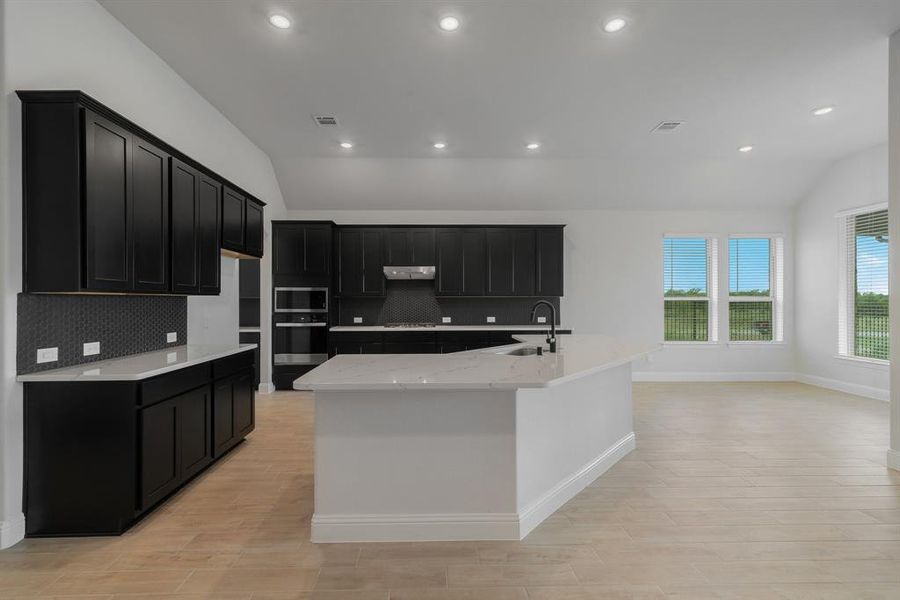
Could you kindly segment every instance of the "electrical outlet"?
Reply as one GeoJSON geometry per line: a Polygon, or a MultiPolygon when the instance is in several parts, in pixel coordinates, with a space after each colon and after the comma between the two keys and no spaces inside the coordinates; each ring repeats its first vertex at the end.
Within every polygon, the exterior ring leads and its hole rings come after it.
{"type": "Polygon", "coordinates": [[[442,317],[442,323],[447,324],[453,323],[452,322],[452,317],[442,317]]]}
{"type": "Polygon", "coordinates": [[[94,369],[89,369],[82,372],[82,375],[87,376],[100,376],[101,374],[101,369],[97,368],[92,368],[94,369]]]}
{"type": "Polygon", "coordinates": [[[54,347],[50,348],[42,348],[37,350],[37,356],[36,360],[39,364],[41,363],[54,362],[58,360],[58,347],[54,347]]]}
{"type": "Polygon", "coordinates": [[[363,322],[363,318],[361,317],[355,316],[357,317],[353,317],[353,323],[356,324],[362,324],[363,322]]]}
{"type": "Polygon", "coordinates": [[[88,343],[83,343],[83,356],[87,356],[96,355],[100,354],[100,342],[92,342],[88,343]]]}
{"type": "Polygon", "coordinates": [[[172,343],[177,342],[177,332],[171,332],[167,333],[167,343],[172,343]]]}
{"type": "Polygon", "coordinates": [[[486,322],[489,323],[496,323],[496,317],[494,316],[487,316],[486,318],[486,322]]]}
{"type": "Polygon", "coordinates": [[[547,318],[542,316],[537,318],[537,321],[539,324],[543,324],[547,322],[547,318]]]}
{"type": "Polygon", "coordinates": [[[177,360],[177,353],[175,352],[169,352],[171,353],[167,353],[167,364],[171,364],[176,362],[177,360]]]}

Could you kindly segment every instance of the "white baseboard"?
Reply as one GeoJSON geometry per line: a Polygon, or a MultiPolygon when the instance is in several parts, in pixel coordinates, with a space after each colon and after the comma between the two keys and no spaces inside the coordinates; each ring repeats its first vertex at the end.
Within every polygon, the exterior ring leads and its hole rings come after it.
{"type": "Polygon", "coordinates": [[[825,388],[865,397],[883,401],[890,401],[890,397],[889,390],[858,384],[806,374],[798,373],[796,376],[796,381],[825,388]]]}
{"type": "Polygon", "coordinates": [[[465,513],[457,514],[364,515],[312,515],[311,541],[317,543],[354,542],[444,541],[458,541],[487,540],[492,541],[519,540],[519,518],[515,513],[465,513]]]}
{"type": "Polygon", "coordinates": [[[632,431],[579,471],[546,493],[540,498],[519,513],[519,539],[523,538],[537,526],[580,492],[635,448],[635,435],[632,431]]]}
{"type": "Polygon", "coordinates": [[[692,372],[688,371],[670,372],[642,371],[644,372],[633,372],[632,380],[638,382],[748,382],[795,381],[796,375],[792,372],[692,372]]]}
{"type": "Polygon", "coordinates": [[[900,451],[892,449],[888,449],[887,454],[887,461],[886,461],[888,468],[900,471],[900,451]]]}
{"type": "Polygon", "coordinates": [[[267,383],[261,382],[258,387],[258,392],[262,394],[272,394],[275,390],[274,384],[270,382],[267,383]]]}
{"type": "Polygon", "coordinates": [[[0,521],[0,550],[8,548],[20,542],[25,537],[25,519],[23,514],[19,514],[15,519],[4,521],[0,521]]]}
{"type": "Polygon", "coordinates": [[[367,542],[458,541],[517,541],[523,538],[538,525],[635,448],[635,436],[633,432],[624,437],[587,465],[519,513],[402,514],[350,515],[326,515],[314,514],[312,518],[311,540],[316,543],[367,542]]]}

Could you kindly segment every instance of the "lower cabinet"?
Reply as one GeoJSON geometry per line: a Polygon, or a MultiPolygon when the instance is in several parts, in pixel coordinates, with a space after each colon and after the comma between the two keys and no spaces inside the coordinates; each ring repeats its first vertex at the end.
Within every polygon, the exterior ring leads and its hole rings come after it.
{"type": "MultiPolygon", "coordinates": [[[[426,354],[437,353],[442,354],[515,344],[514,335],[544,335],[542,330],[494,330],[492,331],[438,331],[432,332],[408,331],[364,332],[343,331],[329,332],[329,356],[342,354],[426,354]]],[[[557,334],[569,334],[572,330],[558,330],[557,334]]]]}
{"type": "Polygon", "coordinates": [[[255,426],[254,353],[250,350],[140,381],[126,382],[25,382],[25,490],[26,536],[33,537],[120,534],[243,439],[255,426]]]}

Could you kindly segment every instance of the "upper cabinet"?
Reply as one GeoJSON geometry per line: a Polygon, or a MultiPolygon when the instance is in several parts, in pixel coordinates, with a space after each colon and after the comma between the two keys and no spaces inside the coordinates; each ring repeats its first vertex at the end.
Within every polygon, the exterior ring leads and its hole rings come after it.
{"type": "Polygon", "coordinates": [[[331,283],[332,244],[333,223],[320,222],[274,221],[272,225],[272,274],[274,286],[291,286],[328,287],[331,283]]]}
{"type": "Polygon", "coordinates": [[[383,296],[385,292],[385,279],[383,273],[384,262],[383,258],[384,228],[348,227],[337,229],[336,258],[338,294],[345,296],[383,296]]]}
{"type": "Polygon", "coordinates": [[[436,279],[435,290],[437,295],[446,296],[484,296],[486,287],[486,228],[438,228],[437,233],[437,242],[436,279]]]}
{"type": "Polygon", "coordinates": [[[383,257],[385,266],[433,266],[435,262],[435,228],[417,228],[393,227],[384,229],[384,253],[383,257]]]}
{"type": "Polygon", "coordinates": [[[486,233],[488,262],[487,267],[487,295],[502,296],[533,296],[535,292],[536,265],[535,260],[535,233],[533,228],[489,228],[486,233]]]}
{"type": "Polygon", "coordinates": [[[535,294],[541,296],[564,296],[564,245],[563,226],[547,226],[535,228],[536,256],[536,269],[535,294]]]}
{"type": "Polygon", "coordinates": [[[23,227],[23,292],[76,292],[219,294],[220,285],[220,253],[258,258],[263,252],[263,204],[143,129],[81,92],[18,92],[22,101],[24,222],[23,227]]]}

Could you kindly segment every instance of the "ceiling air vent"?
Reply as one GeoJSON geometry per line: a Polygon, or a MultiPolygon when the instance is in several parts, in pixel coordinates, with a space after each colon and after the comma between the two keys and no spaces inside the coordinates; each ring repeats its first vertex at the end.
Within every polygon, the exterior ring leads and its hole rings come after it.
{"type": "Polygon", "coordinates": [[[318,126],[337,126],[337,118],[333,116],[314,115],[313,118],[318,126]]]}
{"type": "Polygon", "coordinates": [[[685,123],[682,121],[663,121],[656,126],[650,131],[654,132],[658,132],[665,133],[674,131],[682,126],[685,123]]]}

